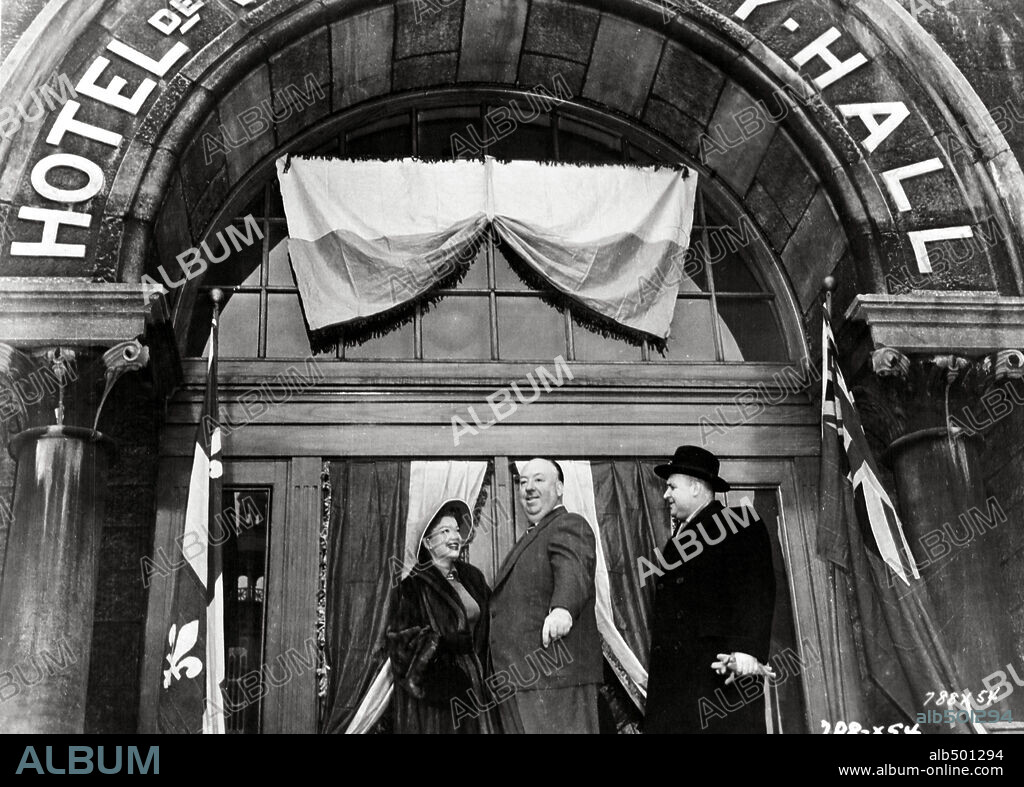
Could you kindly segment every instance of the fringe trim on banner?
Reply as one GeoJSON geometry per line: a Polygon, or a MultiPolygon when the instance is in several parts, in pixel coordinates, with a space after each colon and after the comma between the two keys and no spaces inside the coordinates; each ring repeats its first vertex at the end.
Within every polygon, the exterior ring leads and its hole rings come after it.
{"type": "MultiPolygon", "coordinates": [[[[436,280],[426,292],[386,311],[364,318],[357,319],[311,331],[307,320],[305,323],[312,351],[317,354],[334,350],[340,343],[346,346],[358,346],[370,340],[387,334],[412,321],[419,309],[425,314],[448,295],[438,291],[457,287],[468,274],[471,264],[457,264],[452,272],[436,280]]],[[[477,239],[470,246],[474,257],[481,241],[477,239]]],[[[303,308],[303,320],[307,319],[303,308]]]]}
{"type": "Polygon", "coordinates": [[[513,271],[523,284],[538,293],[542,301],[562,314],[567,309],[579,325],[605,338],[620,339],[634,346],[641,346],[645,341],[654,349],[664,355],[666,348],[666,340],[649,333],[625,326],[606,316],[599,313],[575,299],[572,295],[556,289],[552,290],[552,285],[518,256],[505,248],[503,253],[513,271]]]}
{"type": "Polygon", "coordinates": [[[317,669],[319,717],[323,718],[328,690],[328,674],[331,667],[327,664],[326,643],[326,616],[328,545],[330,519],[333,493],[330,475],[330,462],[323,460],[321,476],[322,506],[319,533],[319,550],[318,583],[316,609],[316,631],[318,658],[317,669]]]}
{"type": "MultiPolygon", "coordinates": [[[[286,175],[293,160],[341,162],[359,162],[390,163],[405,161],[428,164],[447,163],[479,163],[484,161],[484,153],[477,157],[465,158],[438,158],[413,156],[385,159],[375,156],[356,156],[294,155],[287,153],[284,171],[286,175]]],[[[680,177],[684,179],[690,177],[691,173],[687,165],[681,162],[670,164],[657,162],[645,165],[641,165],[630,162],[626,163],[603,163],[539,160],[529,162],[543,166],[585,168],[612,168],[659,171],[663,169],[668,169],[679,173],[680,177]]],[[[497,163],[508,164],[518,160],[489,156],[497,163]]]]}

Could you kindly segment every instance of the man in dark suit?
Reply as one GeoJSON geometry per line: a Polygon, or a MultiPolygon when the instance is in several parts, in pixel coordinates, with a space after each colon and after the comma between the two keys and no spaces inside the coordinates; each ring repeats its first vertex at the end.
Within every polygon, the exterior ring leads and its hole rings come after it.
{"type": "MultiPolygon", "coordinates": [[[[536,458],[526,464],[520,477],[519,493],[530,527],[514,546],[497,573],[490,605],[490,634],[491,658],[495,676],[510,675],[514,690],[499,706],[505,732],[546,733],[598,733],[597,688],[602,679],[602,655],[595,614],[596,540],[584,517],[567,512],[562,503],[564,477],[560,466],[552,460],[536,458]]],[[[495,685],[494,694],[501,700],[502,689],[495,685]]]]}
{"type": "Polygon", "coordinates": [[[776,589],[768,531],[751,506],[726,508],[715,499],[715,493],[728,491],[730,485],[718,476],[719,461],[712,453],[692,445],[678,448],[671,462],[656,467],[655,472],[667,482],[666,495],[674,525],[672,536],[661,552],[666,571],[656,579],[644,731],[648,733],[766,733],[763,677],[768,659],[776,589]]]}

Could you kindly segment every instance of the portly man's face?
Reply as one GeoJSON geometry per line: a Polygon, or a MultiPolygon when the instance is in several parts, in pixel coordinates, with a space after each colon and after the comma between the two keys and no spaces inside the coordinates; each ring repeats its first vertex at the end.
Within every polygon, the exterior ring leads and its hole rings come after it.
{"type": "Polygon", "coordinates": [[[667,487],[663,497],[668,502],[671,516],[680,521],[685,520],[690,514],[694,512],[701,501],[701,486],[693,477],[683,474],[674,474],[669,476],[666,482],[667,487]]]}
{"type": "Polygon", "coordinates": [[[529,522],[533,525],[542,519],[562,501],[563,485],[559,480],[556,468],[548,461],[541,459],[533,459],[524,467],[520,477],[519,493],[529,522]]]}

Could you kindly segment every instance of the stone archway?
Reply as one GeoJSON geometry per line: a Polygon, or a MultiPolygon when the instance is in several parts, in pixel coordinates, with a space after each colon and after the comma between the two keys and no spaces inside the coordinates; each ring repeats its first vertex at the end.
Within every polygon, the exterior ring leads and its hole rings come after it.
{"type": "MultiPolygon", "coordinates": [[[[750,206],[787,267],[804,311],[814,299],[822,275],[833,272],[853,290],[882,291],[886,275],[920,274],[929,243],[964,235],[980,222],[998,227],[1008,242],[976,250],[955,269],[937,272],[931,288],[978,288],[1013,293],[1022,281],[1016,248],[1020,172],[997,128],[950,61],[892,0],[861,4],[818,2],[796,10],[780,0],[692,3],[681,7],[622,2],[603,12],[585,4],[536,2],[527,13],[525,2],[468,2],[445,5],[401,4],[370,9],[346,1],[321,4],[267,3],[235,15],[219,11],[184,35],[167,35],[127,10],[125,3],[109,8],[78,36],[81,50],[105,50],[164,80],[144,117],[109,108],[95,123],[112,121],[123,141],[115,151],[44,122],[34,137],[15,136],[0,196],[8,201],[6,222],[16,243],[38,241],[42,220],[19,217],[24,205],[43,202],[25,181],[32,169],[53,152],[57,133],[61,152],[98,158],[108,186],[88,201],[89,228],[60,223],[60,236],[86,238],[84,258],[8,254],[12,273],[82,274],[101,280],[137,281],[162,220],[179,196],[191,234],[198,233],[214,195],[227,193],[248,162],[228,153],[221,173],[195,165],[197,141],[263,98],[273,101],[272,87],[307,63],[318,84],[331,87],[330,113],[343,111],[363,99],[392,92],[482,83],[529,87],[562,74],[579,101],[614,109],[681,143],[750,206]],[[927,71],[907,71],[913,59],[932,65],[927,71]],[[956,156],[944,139],[956,140],[965,160],[956,156]]],[[[60,4],[54,4],[49,26],[64,25],[72,36],[89,17],[62,21],[60,4]]],[[[282,142],[296,133],[296,119],[287,119],[271,131],[282,142]]],[[[259,159],[260,143],[243,155],[259,159]]]]}

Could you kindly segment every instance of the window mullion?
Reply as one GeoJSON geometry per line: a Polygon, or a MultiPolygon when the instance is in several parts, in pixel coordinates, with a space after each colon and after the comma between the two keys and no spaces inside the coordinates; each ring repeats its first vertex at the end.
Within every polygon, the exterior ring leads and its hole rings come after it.
{"type": "Polygon", "coordinates": [[[489,227],[485,239],[485,260],[488,272],[488,290],[490,329],[490,349],[492,361],[499,359],[500,344],[499,346],[496,294],[496,276],[494,270],[494,239],[489,227]]]}
{"type": "Polygon", "coordinates": [[[716,360],[720,362],[724,361],[724,355],[723,344],[720,331],[717,301],[711,264],[707,256],[710,248],[707,230],[707,223],[703,196],[698,189],[696,201],[701,227],[702,248],[704,249],[704,260],[706,276],[711,300],[712,337],[713,336],[716,360]]]}
{"type": "Polygon", "coordinates": [[[269,260],[270,230],[267,217],[270,211],[270,196],[271,186],[264,186],[263,223],[263,237],[261,241],[261,256],[260,291],[257,358],[266,358],[269,308],[269,296],[267,291],[269,280],[269,260]]]}

